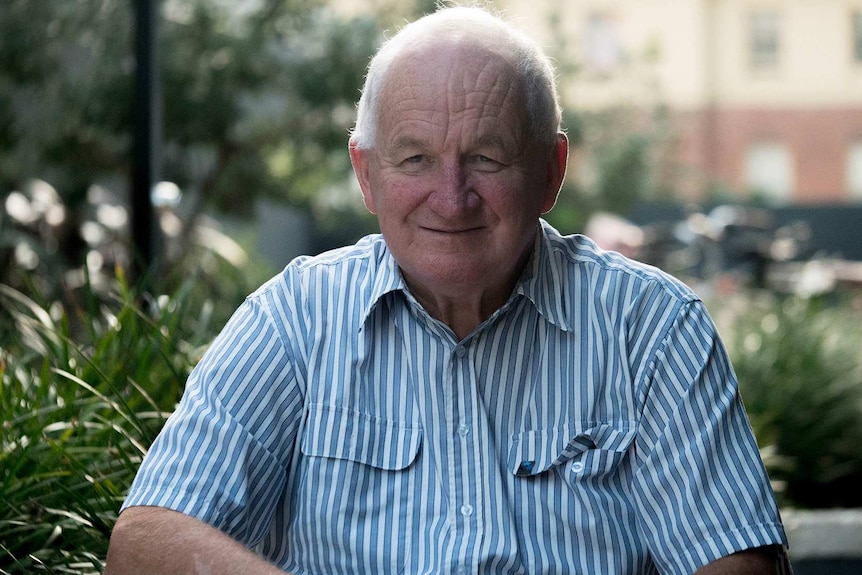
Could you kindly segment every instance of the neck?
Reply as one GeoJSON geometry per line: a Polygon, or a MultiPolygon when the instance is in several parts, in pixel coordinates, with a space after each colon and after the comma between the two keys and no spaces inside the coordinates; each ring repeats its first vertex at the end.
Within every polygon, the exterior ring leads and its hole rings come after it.
{"type": "Polygon", "coordinates": [[[400,268],[403,279],[416,299],[431,316],[447,325],[454,333],[459,340],[463,340],[507,302],[532,255],[534,243],[529,243],[513,267],[503,273],[493,273],[477,278],[473,276],[455,279],[437,280],[433,277],[415,277],[403,268],[400,268]]]}
{"type": "Polygon", "coordinates": [[[436,319],[446,324],[455,334],[459,341],[466,337],[497,310],[504,305],[512,290],[505,293],[493,294],[460,294],[454,297],[434,296],[429,293],[414,293],[417,299],[429,314],[436,319]]]}
{"type": "Polygon", "coordinates": [[[465,338],[506,303],[511,295],[529,257],[529,252],[523,261],[506,277],[478,286],[470,284],[466,285],[459,284],[433,287],[414,280],[402,270],[405,281],[417,300],[432,317],[446,324],[460,341],[465,338]]]}

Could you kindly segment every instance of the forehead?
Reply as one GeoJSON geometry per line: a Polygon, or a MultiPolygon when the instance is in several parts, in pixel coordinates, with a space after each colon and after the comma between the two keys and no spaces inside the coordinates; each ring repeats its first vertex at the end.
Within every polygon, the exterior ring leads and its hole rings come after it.
{"type": "Polygon", "coordinates": [[[393,62],[381,94],[379,124],[380,134],[386,142],[404,136],[433,138],[458,136],[462,138],[468,135],[479,140],[504,140],[520,142],[526,129],[526,102],[513,59],[490,47],[476,44],[453,43],[448,45],[418,47],[404,52],[393,62]]]}

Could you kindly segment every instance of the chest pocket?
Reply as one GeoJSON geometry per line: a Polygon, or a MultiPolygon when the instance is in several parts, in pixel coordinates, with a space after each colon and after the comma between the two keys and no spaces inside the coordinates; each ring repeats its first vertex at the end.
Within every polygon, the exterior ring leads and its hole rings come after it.
{"type": "Polygon", "coordinates": [[[421,444],[422,432],[421,428],[380,419],[368,414],[340,407],[321,404],[311,404],[308,409],[306,426],[301,445],[301,451],[305,456],[319,457],[363,463],[381,470],[401,470],[407,468],[416,458],[421,444]]]}
{"type": "Polygon", "coordinates": [[[420,455],[423,433],[421,426],[387,420],[348,408],[321,404],[307,406],[305,425],[299,447],[302,454],[301,471],[293,507],[290,551],[296,562],[292,572],[307,573],[337,573],[354,572],[356,565],[376,566],[373,573],[406,573],[411,547],[403,545],[404,534],[421,530],[413,516],[416,493],[421,488],[420,455]],[[374,532],[374,545],[363,544],[364,538],[374,532]]]}
{"type": "Polygon", "coordinates": [[[634,426],[617,426],[609,424],[599,424],[582,430],[575,428],[563,428],[552,430],[529,431],[518,434],[511,440],[506,468],[514,475],[520,477],[538,476],[551,469],[565,470],[567,475],[576,481],[580,479],[599,478],[614,470],[625,456],[636,435],[634,426]]]}

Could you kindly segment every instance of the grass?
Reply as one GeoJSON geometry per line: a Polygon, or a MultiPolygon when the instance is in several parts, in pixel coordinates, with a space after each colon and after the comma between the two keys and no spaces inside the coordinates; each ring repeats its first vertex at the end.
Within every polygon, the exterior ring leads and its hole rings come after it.
{"type": "Polygon", "coordinates": [[[109,287],[96,289],[88,283],[63,301],[39,301],[37,296],[0,284],[0,506],[0,574],[27,573],[100,573],[117,511],[146,450],[180,397],[187,375],[229,313],[247,292],[249,281],[239,269],[226,273],[223,265],[217,274],[224,280],[216,290],[210,273],[194,273],[169,294],[149,298],[132,290],[120,272],[109,287]]]}

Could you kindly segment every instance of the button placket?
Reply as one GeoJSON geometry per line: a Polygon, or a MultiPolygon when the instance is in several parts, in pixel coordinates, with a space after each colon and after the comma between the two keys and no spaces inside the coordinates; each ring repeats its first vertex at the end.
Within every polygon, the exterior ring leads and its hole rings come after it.
{"type": "Polygon", "coordinates": [[[483,473],[480,463],[482,459],[480,455],[484,436],[484,423],[481,419],[482,410],[471,351],[467,345],[459,344],[451,348],[450,363],[453,379],[452,393],[455,400],[455,408],[449,429],[453,460],[456,464],[453,478],[451,511],[454,515],[454,525],[459,537],[466,543],[466,547],[460,550],[459,557],[451,557],[458,565],[458,572],[476,573],[473,561],[476,546],[481,546],[482,530],[483,473]]]}
{"type": "MultiPolygon", "coordinates": [[[[461,422],[457,429],[457,433],[468,446],[469,444],[467,437],[470,432],[470,428],[469,424],[465,422],[461,422]]],[[[474,507],[469,503],[463,503],[459,510],[461,514],[464,518],[468,518],[472,516],[474,512],[474,507]]],[[[455,356],[459,359],[464,359],[467,355],[467,349],[462,345],[460,345],[455,348],[455,356]]]]}

